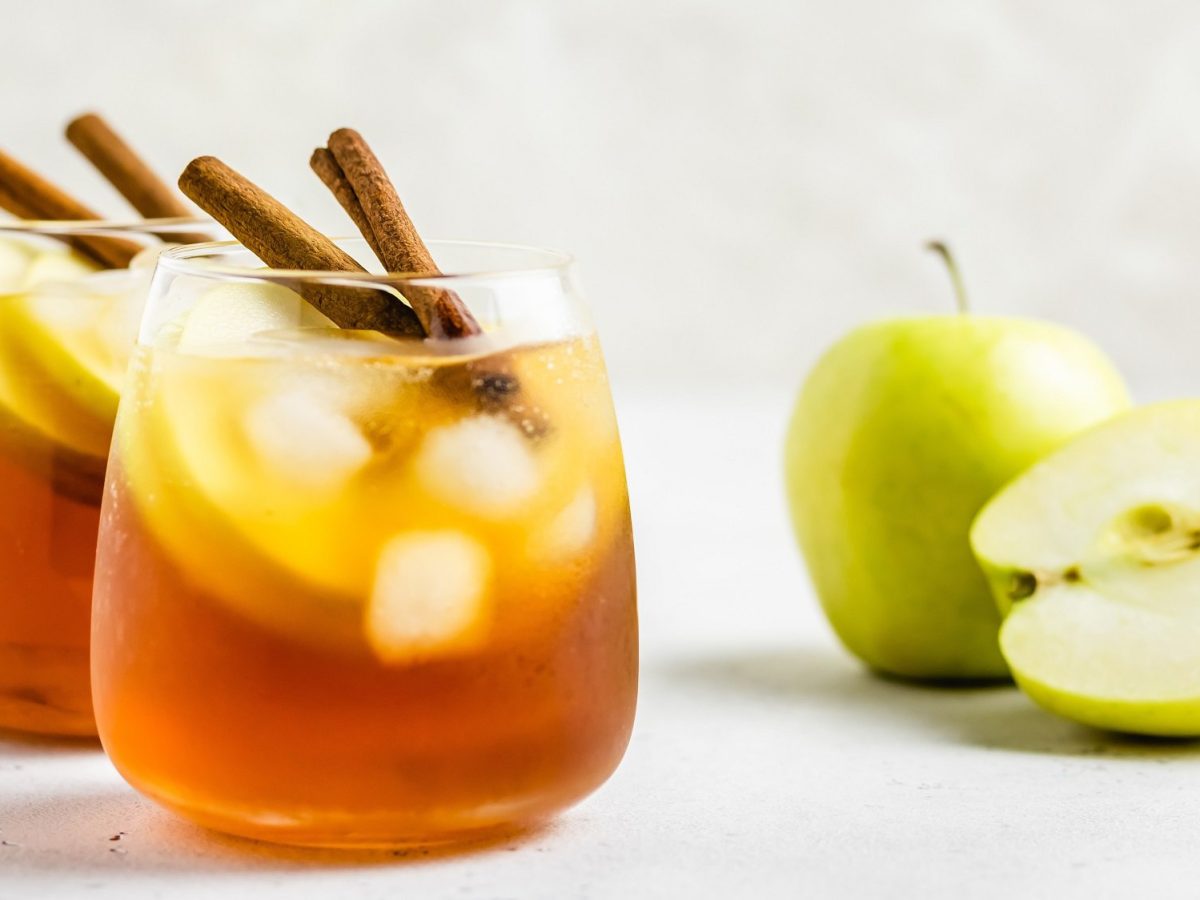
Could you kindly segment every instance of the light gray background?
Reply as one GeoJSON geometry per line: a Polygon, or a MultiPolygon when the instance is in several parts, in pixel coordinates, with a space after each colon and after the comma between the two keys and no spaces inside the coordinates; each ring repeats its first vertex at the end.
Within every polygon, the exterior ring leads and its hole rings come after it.
{"type": "Polygon", "coordinates": [[[786,2],[713,0],[347,2],[343,0],[70,3],[1,0],[3,27],[13,32],[0,58],[0,144],[111,210],[122,208],[60,137],[62,123],[82,108],[102,109],[163,171],[175,174],[192,155],[216,153],[325,226],[347,227],[306,165],[308,152],[335,126],[356,125],[378,147],[426,235],[534,242],[577,254],[618,382],[715,380],[793,386],[823,346],[848,327],[879,315],[950,308],[944,274],[918,247],[926,236],[947,236],[959,250],[976,306],[988,312],[1041,314],[1085,329],[1116,357],[1143,398],[1191,392],[1200,274],[1200,8],[1183,0],[1130,3],[1059,0],[786,2]]]}

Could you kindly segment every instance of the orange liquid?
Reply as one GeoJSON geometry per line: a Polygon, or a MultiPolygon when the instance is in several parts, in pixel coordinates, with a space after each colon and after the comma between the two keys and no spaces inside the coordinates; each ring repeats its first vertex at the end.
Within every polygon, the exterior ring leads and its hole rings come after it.
{"type": "MultiPolygon", "coordinates": [[[[546,509],[558,509],[584,483],[594,488],[596,525],[583,549],[542,564],[521,555],[551,516],[534,503],[514,519],[494,523],[402,487],[427,429],[411,413],[436,386],[410,396],[411,371],[390,361],[332,361],[306,374],[346,388],[372,383],[376,399],[409,396],[408,405],[361,415],[375,431],[375,460],[331,502],[329,517],[353,503],[386,503],[334,527],[321,517],[297,530],[281,506],[295,497],[270,483],[282,474],[269,468],[226,495],[213,486],[257,463],[236,425],[268,385],[296,383],[293,362],[217,360],[141,352],[135,363],[129,405],[123,409],[105,503],[94,598],[93,683],[101,740],[120,773],[140,791],[204,826],[260,839],[325,846],[390,846],[450,841],[548,817],[586,796],[613,773],[629,740],[637,691],[637,628],[633,545],[619,449],[598,357],[584,345],[530,351],[521,377],[532,397],[573,372],[579,387],[557,386],[563,403],[547,414],[557,427],[539,438],[522,438],[546,473],[546,509]],[[398,529],[404,534],[471,533],[490,560],[483,638],[469,630],[432,650],[380,649],[363,634],[362,598],[324,585],[398,529]],[[280,540],[313,538],[303,555],[279,557],[280,540]],[[205,416],[229,412],[228,428],[187,431],[205,416]],[[584,418],[591,414],[605,438],[589,441],[584,418]],[[202,454],[182,455],[178,435],[185,450],[216,433],[202,454]],[[402,524],[383,522],[391,511],[402,524]]],[[[450,424],[465,415],[460,405],[437,402],[420,415],[444,415],[450,424]]]]}
{"type": "Polygon", "coordinates": [[[628,741],[637,695],[637,640],[632,543],[625,528],[569,608],[519,641],[461,658],[400,667],[383,665],[371,657],[319,652],[241,619],[183,575],[146,532],[127,496],[119,487],[111,499],[106,526],[120,543],[121,553],[101,553],[97,574],[96,701],[105,747],[120,772],[141,791],[209,827],[263,839],[300,843],[369,845],[446,840],[508,823],[548,817],[591,792],[616,768],[628,741]]]}
{"type": "Polygon", "coordinates": [[[36,447],[29,437],[6,429],[0,451],[0,491],[5,515],[0,516],[0,727],[63,735],[92,735],[96,733],[90,696],[88,653],[91,588],[100,506],[54,488],[50,446],[36,447]],[[5,453],[19,441],[20,452],[5,453]]]}

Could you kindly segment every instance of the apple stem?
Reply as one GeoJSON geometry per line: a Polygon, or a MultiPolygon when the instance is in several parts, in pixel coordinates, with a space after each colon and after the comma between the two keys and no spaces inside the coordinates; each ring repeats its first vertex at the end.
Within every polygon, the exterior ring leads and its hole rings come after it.
{"type": "Polygon", "coordinates": [[[948,246],[943,241],[933,240],[926,243],[926,249],[934,252],[941,256],[947,268],[953,285],[958,313],[964,315],[970,312],[966,291],[958,266],[948,246]]]}

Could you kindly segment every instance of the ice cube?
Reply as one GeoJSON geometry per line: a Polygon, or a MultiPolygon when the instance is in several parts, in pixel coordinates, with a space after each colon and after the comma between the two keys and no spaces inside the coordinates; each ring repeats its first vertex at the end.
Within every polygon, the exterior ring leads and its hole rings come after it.
{"type": "Polygon", "coordinates": [[[365,613],[364,627],[369,644],[380,658],[391,663],[474,644],[483,637],[487,619],[487,590],[491,564],[487,550],[475,539],[456,531],[407,532],[394,537],[385,544],[378,558],[373,589],[365,613]]]}
{"type": "Polygon", "coordinates": [[[368,462],[372,454],[371,445],[353,421],[318,395],[317,391],[296,388],[271,395],[252,406],[247,412],[243,423],[246,437],[259,458],[274,475],[301,489],[323,493],[334,493],[368,462]]]}
{"type": "Polygon", "coordinates": [[[416,457],[417,472],[422,484],[429,493],[468,512],[487,518],[504,518],[520,511],[521,507],[535,495],[541,485],[541,475],[529,443],[517,427],[503,418],[491,416],[474,416],[432,431],[426,437],[416,457]]]}
{"type": "Polygon", "coordinates": [[[534,533],[531,539],[531,549],[534,556],[550,562],[563,562],[575,556],[586,548],[591,541],[596,530],[597,510],[594,492],[590,486],[584,485],[567,505],[543,528],[534,533]]]}

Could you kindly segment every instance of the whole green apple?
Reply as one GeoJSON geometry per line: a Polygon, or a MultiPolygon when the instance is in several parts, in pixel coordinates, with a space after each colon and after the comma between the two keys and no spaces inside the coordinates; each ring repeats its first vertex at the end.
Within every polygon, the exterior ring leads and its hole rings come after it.
{"type": "MultiPolygon", "coordinates": [[[[842,642],[870,667],[900,676],[925,679],[996,679],[1009,675],[997,641],[1000,616],[968,541],[971,522],[984,503],[1010,479],[1084,429],[1129,406],[1125,383],[1105,355],[1082,336],[1049,322],[960,314],[884,321],[857,329],[833,346],[819,361],[800,391],[786,438],[786,482],[794,525],[814,586],[831,624],[842,642]]],[[[961,284],[951,263],[962,307],[961,284]]]]}

